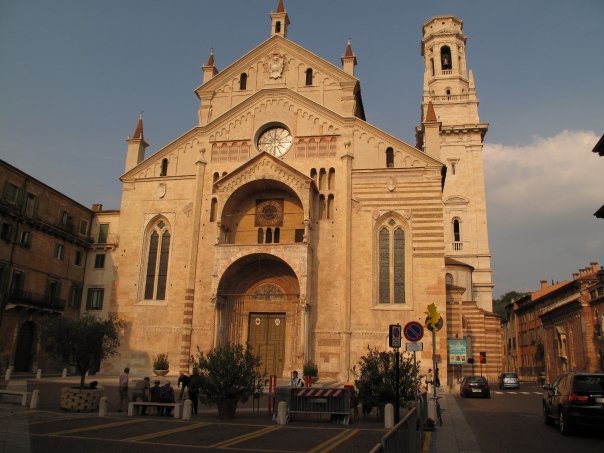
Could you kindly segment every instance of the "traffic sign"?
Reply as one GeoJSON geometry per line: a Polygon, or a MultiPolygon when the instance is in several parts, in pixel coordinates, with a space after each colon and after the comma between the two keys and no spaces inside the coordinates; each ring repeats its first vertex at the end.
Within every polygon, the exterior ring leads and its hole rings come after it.
{"type": "Polygon", "coordinates": [[[405,337],[408,341],[415,342],[421,340],[424,334],[424,330],[423,327],[420,323],[415,321],[411,321],[406,324],[403,331],[405,337]]]}
{"type": "Polygon", "coordinates": [[[423,351],[423,342],[414,342],[410,343],[406,343],[406,351],[409,352],[413,351],[414,352],[423,351]]]}
{"type": "Polygon", "coordinates": [[[389,326],[389,346],[393,348],[397,348],[397,349],[401,347],[401,326],[398,324],[394,324],[389,326]]]}

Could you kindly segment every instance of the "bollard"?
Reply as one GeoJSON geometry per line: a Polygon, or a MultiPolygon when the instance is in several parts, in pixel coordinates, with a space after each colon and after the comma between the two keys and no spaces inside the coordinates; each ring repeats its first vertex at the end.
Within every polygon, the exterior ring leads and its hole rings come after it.
{"type": "Polygon", "coordinates": [[[39,398],[39,391],[38,389],[34,389],[31,396],[30,407],[30,409],[37,409],[38,402],[39,398]]]}
{"type": "Polygon", "coordinates": [[[281,401],[278,403],[277,414],[277,423],[280,425],[286,425],[287,423],[287,404],[285,401],[281,401]]]}
{"type": "Polygon", "coordinates": [[[11,368],[8,368],[5,373],[4,381],[5,379],[5,381],[9,381],[10,380],[11,372],[11,368]]]}
{"type": "Polygon", "coordinates": [[[105,417],[107,415],[108,407],[108,401],[106,396],[104,396],[100,398],[99,403],[99,414],[97,414],[101,417],[105,417]]]}
{"type": "Polygon", "coordinates": [[[392,429],[394,426],[394,408],[393,404],[389,403],[385,405],[384,412],[384,424],[385,429],[392,429]]]}
{"type": "Polygon", "coordinates": [[[189,420],[191,419],[192,409],[192,402],[189,398],[184,401],[182,419],[185,420],[189,420]]]}
{"type": "Polygon", "coordinates": [[[42,369],[40,368],[38,368],[36,374],[36,379],[40,379],[41,377],[42,369]]]}
{"type": "Polygon", "coordinates": [[[62,378],[66,378],[67,376],[67,368],[63,368],[62,373],[62,378]]]}

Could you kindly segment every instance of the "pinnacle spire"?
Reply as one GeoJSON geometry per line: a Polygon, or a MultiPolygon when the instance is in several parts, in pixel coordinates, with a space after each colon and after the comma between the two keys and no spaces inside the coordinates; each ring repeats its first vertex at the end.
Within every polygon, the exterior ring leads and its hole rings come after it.
{"type": "Polygon", "coordinates": [[[209,57],[206,66],[215,66],[214,55],[214,50],[215,49],[211,48],[209,57]]]}
{"type": "Polygon", "coordinates": [[[345,54],[346,57],[353,57],[354,55],[351,44],[351,40],[349,37],[347,44],[345,54]]]}
{"type": "Polygon", "coordinates": [[[283,0],[279,0],[276,12],[281,13],[285,12],[284,3],[283,5],[283,0]]]}
{"type": "Polygon", "coordinates": [[[144,140],[143,127],[143,121],[142,116],[143,112],[141,111],[139,115],[139,116],[135,130],[132,139],[137,139],[144,140]]]}
{"type": "Polygon", "coordinates": [[[425,122],[436,122],[437,118],[435,112],[432,102],[433,101],[429,101],[428,103],[426,115],[425,120],[425,122]]]}
{"type": "Polygon", "coordinates": [[[357,64],[357,60],[355,55],[352,49],[351,39],[349,37],[346,48],[345,53],[341,58],[342,63],[344,72],[353,76],[354,76],[354,68],[357,64]]]}

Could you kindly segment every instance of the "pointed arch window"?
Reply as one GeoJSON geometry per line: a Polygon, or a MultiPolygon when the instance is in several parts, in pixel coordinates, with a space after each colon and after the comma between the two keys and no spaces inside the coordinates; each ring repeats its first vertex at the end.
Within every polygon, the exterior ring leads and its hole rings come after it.
{"type": "Polygon", "coordinates": [[[313,72],[312,68],[307,68],[305,72],[305,85],[308,86],[312,86],[313,82],[313,72]]]}
{"type": "Polygon", "coordinates": [[[248,77],[246,73],[242,73],[240,76],[239,85],[239,89],[242,91],[246,90],[247,84],[247,79],[248,77]]]}
{"type": "Polygon", "coordinates": [[[154,223],[148,232],[147,249],[144,282],[144,299],[149,300],[165,300],[171,236],[169,225],[163,219],[154,223]]]}
{"type": "Polygon", "coordinates": [[[380,227],[378,234],[378,300],[379,304],[402,304],[406,302],[405,291],[405,234],[403,228],[393,219],[389,219],[387,223],[380,227]]]}

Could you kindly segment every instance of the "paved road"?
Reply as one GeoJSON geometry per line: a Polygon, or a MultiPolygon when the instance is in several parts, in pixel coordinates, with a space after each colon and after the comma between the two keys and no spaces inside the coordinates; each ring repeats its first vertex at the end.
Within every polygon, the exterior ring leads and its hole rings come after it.
{"type": "Polygon", "coordinates": [[[526,452],[571,453],[587,453],[604,451],[604,433],[588,432],[580,432],[573,436],[562,436],[558,431],[557,425],[547,427],[543,422],[541,406],[542,391],[540,387],[534,384],[523,384],[519,391],[492,389],[492,399],[462,398],[456,395],[456,400],[477,439],[482,451],[492,453],[526,452]]]}
{"type": "Polygon", "coordinates": [[[316,415],[309,417],[297,416],[296,420],[285,426],[278,426],[268,415],[265,404],[261,404],[261,413],[254,412],[250,404],[238,408],[236,419],[227,422],[218,418],[216,408],[201,411],[189,421],[151,415],[143,417],[129,417],[124,413],[117,413],[117,390],[109,389],[105,382],[106,393],[109,397],[109,413],[107,417],[100,417],[96,414],[77,414],[58,411],[58,389],[66,383],[46,381],[30,381],[28,387],[40,389],[40,404],[37,410],[22,408],[16,403],[0,402],[0,453],[82,453],[164,453],[168,450],[191,452],[204,451],[257,452],[368,452],[386,432],[382,423],[375,418],[359,420],[347,426],[330,422],[326,415],[320,421],[316,415]]]}
{"type": "Polygon", "coordinates": [[[57,451],[65,453],[86,451],[92,453],[115,453],[119,452],[142,453],[166,452],[166,447],[178,447],[178,451],[221,451],[242,452],[261,451],[284,452],[368,452],[386,432],[376,421],[354,423],[348,426],[313,420],[295,422],[280,427],[267,416],[248,413],[239,414],[236,419],[228,422],[219,420],[214,412],[197,415],[190,421],[176,420],[172,418],[155,416],[131,417],[117,413],[103,418],[93,415],[22,409],[16,405],[10,407],[0,404],[0,453],[43,453],[57,451]]]}

